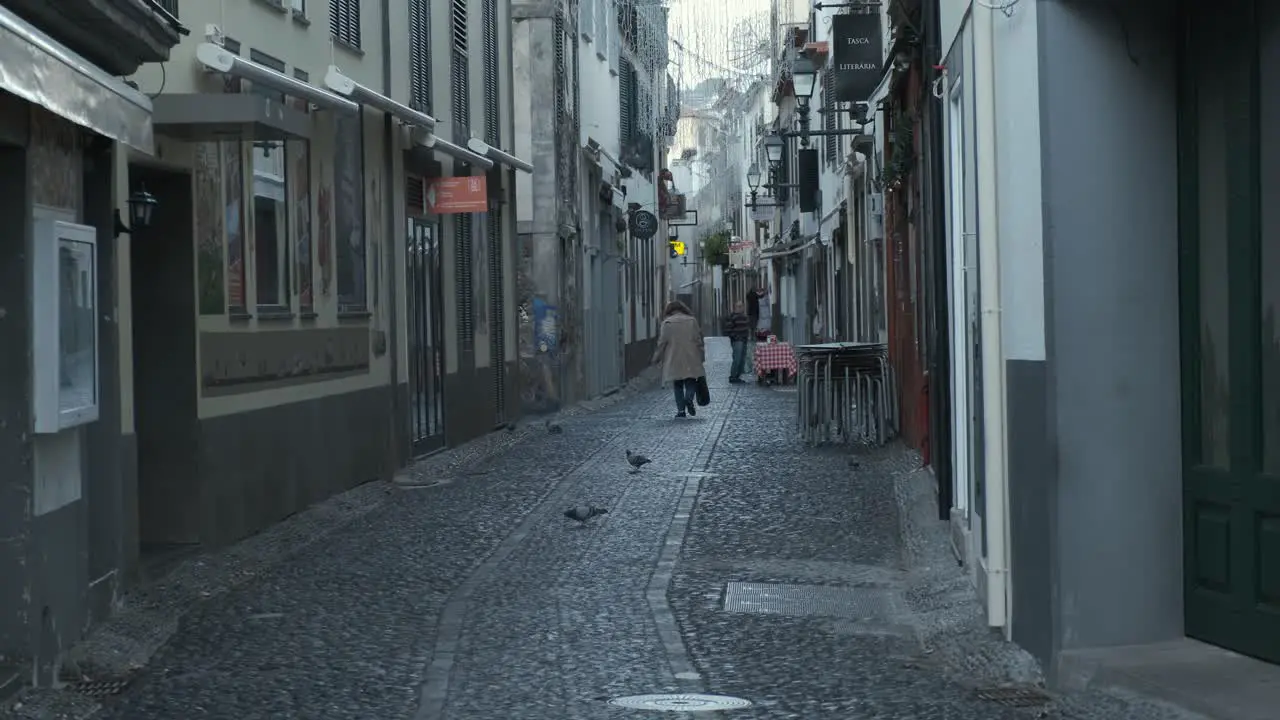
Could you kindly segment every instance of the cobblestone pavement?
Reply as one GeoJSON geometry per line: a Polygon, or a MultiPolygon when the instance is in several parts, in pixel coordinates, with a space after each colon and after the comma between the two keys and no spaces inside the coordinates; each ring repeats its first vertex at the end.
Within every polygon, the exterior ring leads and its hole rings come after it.
{"type": "MultiPolygon", "coordinates": [[[[423,487],[373,485],[335,510],[342,522],[314,541],[272,544],[277,561],[216,592],[199,590],[199,568],[234,564],[236,549],[181,570],[128,618],[86,643],[85,666],[116,672],[147,663],[127,692],[94,708],[103,720],[265,719],[442,720],[605,720],[654,716],[608,705],[610,697],[650,693],[713,693],[745,698],[754,704],[724,717],[865,720],[876,718],[966,718],[1000,720],[1050,714],[1081,719],[1185,717],[1135,700],[1102,695],[1061,698],[1025,711],[978,699],[978,687],[1038,679],[1027,659],[984,628],[967,581],[947,553],[945,531],[920,514],[930,483],[911,455],[895,448],[860,452],[805,448],[794,439],[794,391],[727,385],[728,343],[709,342],[713,403],[694,418],[675,420],[669,389],[640,392],[563,417],[563,434],[547,434],[534,425],[515,433],[499,433],[488,451],[418,466],[405,477],[423,487]],[[607,507],[610,513],[581,528],[562,518],[563,508],[581,502],[607,507]],[[630,448],[654,459],[639,473],[629,474],[622,455],[630,448]],[[112,647],[131,632],[147,639],[112,647]],[[175,625],[147,635],[148,626],[175,625]]],[[[28,702],[14,717],[82,717],[48,703],[28,702]]]]}

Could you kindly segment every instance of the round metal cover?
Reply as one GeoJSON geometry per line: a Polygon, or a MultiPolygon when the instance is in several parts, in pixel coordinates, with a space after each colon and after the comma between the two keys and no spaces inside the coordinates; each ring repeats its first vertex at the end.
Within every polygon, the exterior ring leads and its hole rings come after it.
{"type": "Polygon", "coordinates": [[[632,709],[674,712],[704,712],[740,709],[750,707],[752,703],[744,699],[735,697],[701,694],[678,693],[674,694],[651,694],[621,697],[611,700],[610,705],[632,709]]]}

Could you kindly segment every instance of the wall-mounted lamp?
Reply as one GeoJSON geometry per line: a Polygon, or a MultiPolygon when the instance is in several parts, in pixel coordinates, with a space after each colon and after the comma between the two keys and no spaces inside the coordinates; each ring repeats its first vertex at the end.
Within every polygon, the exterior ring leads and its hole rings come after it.
{"type": "Polygon", "coordinates": [[[131,234],[134,228],[145,228],[150,226],[154,209],[159,204],[155,197],[143,188],[130,194],[128,201],[131,220],[131,224],[127,227],[122,220],[118,208],[114,212],[114,238],[122,234],[131,234]]]}
{"type": "Polygon", "coordinates": [[[782,157],[784,140],[780,135],[774,133],[765,137],[764,144],[766,152],[766,157],[771,169],[775,170],[780,166],[782,157]]]}
{"type": "Polygon", "coordinates": [[[817,74],[817,68],[813,62],[804,56],[795,59],[792,69],[792,82],[798,105],[797,109],[801,128],[801,145],[807,147],[809,142],[809,124],[810,100],[816,86],[817,74]]]}

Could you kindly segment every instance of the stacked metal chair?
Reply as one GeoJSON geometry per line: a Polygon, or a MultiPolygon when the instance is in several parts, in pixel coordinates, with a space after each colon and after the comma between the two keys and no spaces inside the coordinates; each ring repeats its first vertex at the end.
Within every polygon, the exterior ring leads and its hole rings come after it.
{"type": "Polygon", "coordinates": [[[809,445],[844,444],[882,445],[897,434],[899,408],[892,368],[888,361],[887,345],[883,343],[826,343],[796,347],[799,370],[797,383],[799,396],[798,411],[798,427],[804,441],[809,445]]]}

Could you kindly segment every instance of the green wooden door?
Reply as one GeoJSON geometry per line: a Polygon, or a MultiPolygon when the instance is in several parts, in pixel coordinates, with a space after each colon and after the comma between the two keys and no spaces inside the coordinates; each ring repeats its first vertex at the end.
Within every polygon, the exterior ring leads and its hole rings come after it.
{"type": "Polygon", "coordinates": [[[1280,9],[1267,0],[1223,0],[1214,4],[1185,2],[1181,26],[1179,144],[1183,383],[1184,519],[1186,631],[1192,637],[1280,663],[1280,102],[1269,98],[1280,83],[1280,9]]]}

